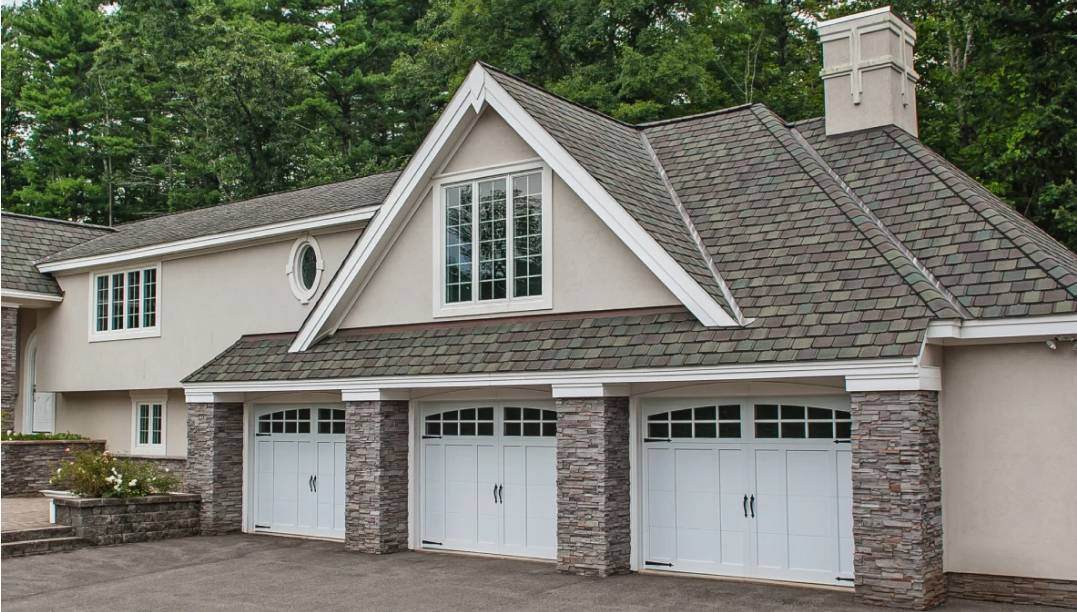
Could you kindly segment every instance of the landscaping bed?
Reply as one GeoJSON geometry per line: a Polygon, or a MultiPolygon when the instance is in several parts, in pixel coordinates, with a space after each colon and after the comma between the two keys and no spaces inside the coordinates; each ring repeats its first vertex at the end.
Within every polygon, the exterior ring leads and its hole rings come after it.
{"type": "Polygon", "coordinates": [[[0,460],[4,468],[0,472],[0,494],[7,496],[37,494],[40,490],[49,488],[49,483],[57,465],[63,460],[79,452],[88,451],[103,452],[106,444],[104,440],[36,439],[20,440],[14,439],[0,441],[0,460]]]}

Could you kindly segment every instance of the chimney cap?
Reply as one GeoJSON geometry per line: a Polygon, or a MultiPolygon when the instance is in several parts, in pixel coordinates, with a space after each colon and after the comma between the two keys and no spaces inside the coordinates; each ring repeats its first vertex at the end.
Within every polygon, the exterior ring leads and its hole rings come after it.
{"type": "Polygon", "coordinates": [[[915,31],[911,23],[893,10],[892,6],[888,5],[874,9],[818,22],[817,29],[823,34],[822,29],[843,24],[851,21],[864,19],[882,15],[888,15],[898,20],[910,29],[915,39],[915,31]]]}

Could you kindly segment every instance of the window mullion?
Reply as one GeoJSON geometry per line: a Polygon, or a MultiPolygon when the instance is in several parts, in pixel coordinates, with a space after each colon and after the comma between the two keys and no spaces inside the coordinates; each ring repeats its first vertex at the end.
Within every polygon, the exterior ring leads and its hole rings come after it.
{"type": "Polygon", "coordinates": [[[472,262],[471,275],[471,303],[477,303],[479,300],[480,282],[480,272],[479,268],[481,239],[480,237],[479,202],[478,181],[471,182],[471,203],[472,211],[471,220],[472,224],[471,249],[472,262]]]}

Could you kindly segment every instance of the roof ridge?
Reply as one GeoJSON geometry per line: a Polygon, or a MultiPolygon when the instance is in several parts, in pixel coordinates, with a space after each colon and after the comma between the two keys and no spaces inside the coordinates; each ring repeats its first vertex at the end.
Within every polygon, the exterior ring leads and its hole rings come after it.
{"type": "Polygon", "coordinates": [[[27,214],[8,211],[0,211],[3,216],[10,216],[28,220],[49,222],[83,228],[87,228],[100,230],[104,230],[108,232],[112,232],[117,231],[115,227],[101,225],[81,222],[27,214]]]}
{"type": "Polygon", "coordinates": [[[525,85],[531,87],[587,112],[616,123],[622,126],[638,130],[641,128],[637,125],[633,124],[621,120],[595,109],[556,93],[546,88],[490,64],[481,60],[476,62],[484,67],[525,85]]]}
{"type": "Polygon", "coordinates": [[[794,130],[783,126],[791,144],[776,131],[772,123],[779,122],[777,116],[767,109],[769,117],[760,115],[758,108],[752,108],[756,115],[770,133],[823,191],[845,214],[857,229],[872,245],[902,279],[920,298],[933,313],[943,318],[972,318],[962,306],[943,288],[939,286],[931,273],[917,260],[909,255],[904,245],[893,236],[863,202],[842,188],[843,184],[831,168],[823,162],[816,151],[794,130]],[[817,167],[817,172],[813,172],[806,167],[803,157],[792,150],[793,146],[800,147],[817,167]],[[836,198],[832,189],[828,189],[818,177],[819,172],[825,174],[834,181],[839,191],[836,198]],[[890,245],[892,249],[880,248],[880,240],[890,245]],[[894,260],[899,257],[907,263],[903,265],[894,260]],[[945,303],[945,309],[938,305],[938,301],[945,303]],[[856,210],[855,214],[848,209],[850,205],[856,210]],[[929,297],[932,292],[938,297],[929,297]],[[864,224],[870,224],[870,228],[865,228],[864,224]],[[905,270],[907,265],[912,270],[905,270]]]}
{"type": "MultiPolygon", "coordinates": [[[[1008,240],[1046,274],[1060,285],[1072,296],[1077,298],[1077,274],[1071,271],[1059,272],[1058,267],[1063,263],[1056,254],[1050,252],[1027,236],[1019,236],[1025,240],[1016,239],[1013,229],[1018,229],[1018,225],[1004,213],[996,208],[999,204],[1020,218],[1025,218],[1007,204],[936,152],[903,131],[896,135],[888,128],[884,133],[934,176],[944,183],[963,201],[972,208],[988,223],[1008,240]],[[930,155],[937,165],[929,164],[923,159],[925,155],[930,155]],[[1053,260],[1058,265],[1049,267],[1042,263],[1046,259],[1053,260]],[[908,140],[913,140],[919,151],[909,146],[908,140]],[[945,172],[940,172],[936,167],[941,165],[945,172]],[[954,180],[958,180],[963,184],[953,185],[954,180]],[[981,188],[987,194],[977,193],[981,188]]],[[[1065,246],[1058,243],[1049,235],[1033,223],[1029,222],[1029,226],[1038,234],[1037,238],[1045,238],[1069,253],[1065,246]]]]}
{"type": "Polygon", "coordinates": [[[647,128],[686,121],[688,121],[749,109],[755,105],[766,106],[754,101],[753,103],[745,103],[725,108],[663,119],[661,119],[635,124],[635,127],[642,128],[647,128]]]}
{"type": "Polygon", "coordinates": [[[114,227],[116,230],[139,223],[147,222],[188,213],[192,213],[206,210],[246,203],[262,198],[293,193],[310,189],[335,185],[378,176],[402,172],[398,169],[380,172],[312,185],[287,189],[259,194],[242,199],[230,201],[187,209],[168,212],[145,218],[126,222],[114,227]]]}
{"type": "Polygon", "coordinates": [[[687,228],[694,243],[719,289],[734,319],[741,325],[746,325],[746,320],[733,295],[710,253],[707,249],[691,217],[672,184],[665,169],[644,130],[640,130],[639,134],[642,146],[648,154],[664,186],[669,193],[670,197],[687,228]]]}

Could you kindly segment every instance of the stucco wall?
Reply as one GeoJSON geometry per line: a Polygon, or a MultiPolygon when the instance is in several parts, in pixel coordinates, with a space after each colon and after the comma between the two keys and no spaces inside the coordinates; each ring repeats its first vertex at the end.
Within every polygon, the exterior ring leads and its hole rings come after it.
{"type": "MultiPolygon", "coordinates": [[[[552,204],[553,246],[553,308],[539,313],[574,312],[677,304],[677,299],[665,287],[560,178],[554,175],[552,204]]],[[[344,328],[393,324],[422,323],[434,320],[432,291],[434,274],[433,198],[428,194],[399,236],[342,324],[344,328]]],[[[498,115],[487,112],[480,118],[471,132],[444,167],[447,173],[528,159],[537,156],[498,115]]]]}
{"type": "MultiPolygon", "coordinates": [[[[133,405],[130,393],[125,391],[109,391],[105,392],[72,392],[60,394],[57,402],[56,423],[57,431],[77,433],[95,439],[106,439],[108,450],[120,454],[131,454],[134,420],[133,405]]],[[[165,430],[166,447],[165,457],[185,457],[187,448],[186,405],[182,389],[168,390],[165,430]]]]}
{"type": "MultiPolygon", "coordinates": [[[[38,389],[42,391],[76,391],[178,388],[180,380],[245,334],[296,331],[312,304],[302,305],[292,293],[285,272],[295,236],[277,242],[211,254],[164,261],[160,275],[160,337],[96,342],[88,342],[90,273],[84,271],[58,277],[66,295],[60,307],[40,312],[39,329],[38,389]]],[[[354,230],[316,236],[325,262],[320,291],[323,290],[356,238],[354,230]]]]}
{"type": "Polygon", "coordinates": [[[1077,353],[1065,342],[1052,352],[1043,343],[947,348],[944,354],[941,420],[944,530],[944,561],[946,571],[1077,580],[1077,511],[1077,479],[1074,472],[1077,460],[1077,353]]]}

